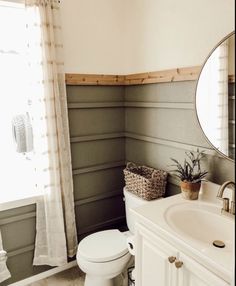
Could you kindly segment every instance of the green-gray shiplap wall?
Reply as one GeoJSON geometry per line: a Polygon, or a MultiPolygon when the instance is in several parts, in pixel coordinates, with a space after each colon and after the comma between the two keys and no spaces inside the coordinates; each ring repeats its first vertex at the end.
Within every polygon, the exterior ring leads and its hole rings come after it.
{"type": "MultiPolygon", "coordinates": [[[[219,184],[227,180],[234,180],[234,164],[229,160],[219,157],[207,142],[198,123],[194,107],[196,81],[182,81],[184,82],[161,83],[131,86],[67,86],[72,158],[76,217],[79,239],[91,232],[112,227],[122,227],[125,222],[124,218],[125,212],[122,197],[122,190],[124,185],[123,170],[126,161],[132,161],[162,169],[169,170],[171,162],[170,157],[183,160],[186,151],[200,147],[206,150],[208,154],[204,166],[209,172],[209,179],[219,184]]],[[[35,204],[24,207],[0,212],[0,227],[2,232],[4,247],[8,253],[8,265],[13,277],[0,285],[5,286],[11,283],[49,269],[49,267],[32,267],[35,232],[35,204]]],[[[167,195],[178,193],[179,189],[174,179],[170,175],[167,190],[167,195]]]]}
{"type": "Polygon", "coordinates": [[[69,119],[71,142],[72,162],[74,185],[74,190],[77,222],[78,232],[81,237],[91,232],[110,227],[118,227],[125,224],[125,213],[122,193],[124,184],[123,175],[123,170],[125,163],[125,119],[124,98],[125,88],[121,86],[67,86],[69,119]]]}
{"type": "MultiPolygon", "coordinates": [[[[183,162],[186,151],[199,149],[204,149],[207,155],[202,166],[209,172],[208,179],[216,183],[220,184],[227,180],[234,180],[234,163],[217,155],[207,141],[199,125],[195,109],[195,97],[196,81],[184,81],[180,82],[160,83],[146,85],[127,86],[125,92],[126,118],[126,125],[125,129],[126,135],[126,160],[135,162],[167,170],[171,170],[171,157],[183,162]]],[[[174,194],[179,191],[176,180],[170,175],[167,191],[167,195],[174,194]]]]}

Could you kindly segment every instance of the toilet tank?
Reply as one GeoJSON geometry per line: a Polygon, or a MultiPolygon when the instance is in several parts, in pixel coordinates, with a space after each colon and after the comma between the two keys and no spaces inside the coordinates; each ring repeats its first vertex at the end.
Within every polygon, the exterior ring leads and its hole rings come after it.
{"type": "Polygon", "coordinates": [[[137,207],[148,203],[149,202],[137,196],[126,190],[126,188],[123,189],[123,190],[125,201],[126,219],[127,225],[129,229],[130,232],[134,234],[135,228],[135,220],[132,213],[130,211],[131,208],[135,208],[137,207]]]}

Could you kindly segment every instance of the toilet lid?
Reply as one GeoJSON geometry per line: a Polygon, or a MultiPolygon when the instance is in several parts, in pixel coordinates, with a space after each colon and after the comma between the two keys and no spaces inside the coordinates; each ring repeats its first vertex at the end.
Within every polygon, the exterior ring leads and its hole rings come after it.
{"type": "Polygon", "coordinates": [[[104,262],[113,260],[122,256],[129,252],[126,243],[126,236],[122,234],[119,230],[115,229],[111,229],[113,230],[109,230],[97,232],[86,237],[79,243],[78,248],[78,255],[80,255],[87,260],[93,262],[104,262]]]}

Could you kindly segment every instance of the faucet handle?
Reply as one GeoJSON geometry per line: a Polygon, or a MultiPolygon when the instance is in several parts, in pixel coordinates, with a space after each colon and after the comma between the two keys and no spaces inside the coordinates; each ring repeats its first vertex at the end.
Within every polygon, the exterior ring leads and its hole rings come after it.
{"type": "Polygon", "coordinates": [[[222,210],[228,212],[229,212],[229,198],[222,198],[223,202],[223,206],[222,210]]]}
{"type": "Polygon", "coordinates": [[[235,202],[233,201],[231,201],[231,207],[229,211],[231,214],[235,215],[235,202]]]}
{"type": "Polygon", "coordinates": [[[219,189],[217,196],[217,198],[223,201],[223,205],[222,212],[223,212],[234,215],[235,213],[235,183],[231,181],[228,181],[221,185],[221,187],[219,189]],[[232,192],[231,208],[229,208],[229,199],[227,198],[223,198],[223,194],[227,186],[231,186],[232,192]]]}

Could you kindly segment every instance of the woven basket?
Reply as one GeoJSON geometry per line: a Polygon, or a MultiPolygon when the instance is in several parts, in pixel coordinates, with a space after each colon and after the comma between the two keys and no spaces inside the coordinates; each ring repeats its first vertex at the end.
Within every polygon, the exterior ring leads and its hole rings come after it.
{"type": "Polygon", "coordinates": [[[130,161],[124,170],[125,181],[127,190],[144,199],[149,201],[150,200],[156,199],[163,196],[165,193],[167,178],[168,173],[162,170],[155,169],[145,166],[138,166],[130,161]]]}

